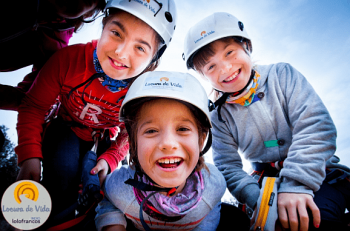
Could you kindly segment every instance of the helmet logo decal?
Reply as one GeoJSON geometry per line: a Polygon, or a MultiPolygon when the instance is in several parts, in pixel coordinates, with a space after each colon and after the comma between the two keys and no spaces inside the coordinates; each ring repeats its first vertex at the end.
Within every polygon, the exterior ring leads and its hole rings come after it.
{"type": "Polygon", "coordinates": [[[165,77],[161,77],[163,78],[160,78],[161,83],[163,81],[161,80],[169,81],[169,78],[165,77]]]}
{"type": "Polygon", "coordinates": [[[212,30],[208,31],[210,32],[202,31],[200,34],[201,37],[195,40],[194,43],[196,43],[200,41],[210,35],[215,33],[216,32],[212,30]]]}
{"type": "Polygon", "coordinates": [[[143,90],[149,90],[153,91],[155,89],[160,89],[178,91],[183,91],[185,82],[185,79],[181,77],[173,77],[175,76],[169,77],[163,77],[159,78],[159,76],[155,76],[153,77],[152,77],[145,79],[145,82],[143,86],[143,90]]]}
{"type": "Polygon", "coordinates": [[[18,204],[19,204],[23,201],[20,198],[21,195],[25,195],[28,199],[35,201],[39,200],[38,199],[39,193],[38,189],[34,184],[29,181],[23,181],[22,183],[18,184],[14,191],[14,197],[18,204]]]}
{"type": "Polygon", "coordinates": [[[153,13],[155,17],[160,10],[161,10],[162,6],[162,4],[157,1],[152,1],[152,4],[150,0],[133,0],[136,2],[143,5],[143,6],[147,8],[153,13]]]}
{"type": "Polygon", "coordinates": [[[243,23],[240,21],[239,20],[238,25],[240,30],[243,31],[244,27],[243,23]]]}

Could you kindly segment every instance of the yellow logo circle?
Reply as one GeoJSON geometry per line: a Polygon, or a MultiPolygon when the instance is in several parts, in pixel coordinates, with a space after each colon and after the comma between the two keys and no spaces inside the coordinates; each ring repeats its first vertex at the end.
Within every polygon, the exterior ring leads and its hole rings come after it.
{"type": "Polygon", "coordinates": [[[2,197],[0,206],[3,216],[8,223],[15,228],[23,230],[30,230],[35,229],[44,224],[48,218],[51,212],[52,206],[51,200],[50,196],[48,192],[40,183],[30,180],[21,180],[14,183],[7,188],[2,197]]]}
{"type": "Polygon", "coordinates": [[[17,186],[14,191],[14,195],[15,199],[18,203],[19,204],[22,202],[20,198],[21,195],[25,195],[28,199],[35,201],[37,201],[37,200],[39,196],[39,191],[37,187],[31,182],[27,181],[24,181],[17,185],[17,186]]]}

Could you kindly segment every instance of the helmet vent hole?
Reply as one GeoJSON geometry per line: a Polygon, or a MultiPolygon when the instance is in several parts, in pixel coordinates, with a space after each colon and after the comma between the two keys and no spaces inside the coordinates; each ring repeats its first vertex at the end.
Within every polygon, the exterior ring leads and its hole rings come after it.
{"type": "Polygon", "coordinates": [[[244,27],[243,23],[240,21],[239,20],[238,25],[241,31],[243,31],[244,27]]]}
{"type": "Polygon", "coordinates": [[[165,12],[165,17],[167,20],[167,21],[171,23],[173,20],[173,18],[170,12],[166,11],[168,12],[165,12]]]}

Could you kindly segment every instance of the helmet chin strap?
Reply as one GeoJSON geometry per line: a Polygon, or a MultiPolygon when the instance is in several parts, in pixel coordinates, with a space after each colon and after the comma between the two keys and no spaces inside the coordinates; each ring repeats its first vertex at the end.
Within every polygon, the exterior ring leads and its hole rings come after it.
{"type": "Polygon", "coordinates": [[[225,123],[221,116],[221,109],[222,105],[226,102],[226,100],[229,95],[233,95],[236,96],[241,94],[249,85],[253,79],[255,75],[255,71],[253,70],[252,69],[250,78],[246,85],[240,90],[235,92],[223,92],[219,90],[215,89],[214,89],[215,91],[223,93],[221,97],[216,101],[213,103],[210,99],[209,102],[209,110],[210,112],[214,110],[215,110],[216,107],[218,107],[218,120],[221,122],[225,123]]]}
{"type": "MultiPolygon", "coordinates": [[[[167,192],[167,196],[173,196],[179,186],[171,188],[164,188],[153,185],[150,185],[139,181],[135,179],[129,179],[124,182],[124,183],[132,186],[142,191],[153,191],[153,192],[143,199],[140,205],[139,215],[141,223],[143,227],[146,231],[151,231],[150,227],[148,226],[144,220],[143,215],[143,207],[145,202],[152,196],[157,193],[162,192],[167,192]]],[[[152,182],[156,184],[151,178],[140,170],[139,167],[136,167],[136,174],[138,174],[142,176],[142,174],[146,175],[152,182]]]]}

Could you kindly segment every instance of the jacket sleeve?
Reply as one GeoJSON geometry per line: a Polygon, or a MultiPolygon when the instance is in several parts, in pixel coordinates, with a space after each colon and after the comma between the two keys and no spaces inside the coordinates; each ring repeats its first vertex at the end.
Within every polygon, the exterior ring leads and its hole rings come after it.
{"type": "MultiPolygon", "coordinates": [[[[231,133],[229,125],[227,122],[225,123],[219,121],[217,111],[216,109],[211,116],[213,128],[212,127],[213,138],[213,142],[212,146],[214,163],[224,176],[229,190],[234,197],[241,203],[246,203],[249,207],[253,208],[259,196],[260,189],[258,183],[250,176],[243,170],[243,166],[241,158],[238,152],[238,145],[235,140],[231,133]]],[[[229,116],[225,108],[221,108],[221,113],[223,120],[227,121],[226,117],[229,116]]]]}
{"type": "Polygon", "coordinates": [[[111,225],[122,225],[126,228],[127,223],[123,212],[114,205],[112,201],[116,198],[116,194],[119,190],[118,185],[113,181],[118,180],[118,181],[123,180],[117,177],[118,173],[114,172],[113,174],[109,174],[106,179],[105,183],[103,185],[103,190],[105,194],[104,199],[100,202],[96,208],[96,213],[95,222],[97,230],[100,231],[106,226],[111,225]]]}
{"type": "Polygon", "coordinates": [[[55,101],[56,98],[59,94],[64,80],[66,68],[61,64],[62,60],[66,60],[68,57],[62,57],[62,53],[58,52],[52,56],[40,71],[31,88],[23,99],[18,111],[18,121],[17,125],[18,139],[18,145],[15,149],[15,151],[18,156],[18,164],[29,158],[42,158],[42,154],[41,147],[43,127],[45,115],[46,112],[55,101]]]}
{"type": "Polygon", "coordinates": [[[122,211],[115,207],[108,199],[104,198],[98,205],[96,208],[96,213],[95,222],[97,230],[100,231],[106,226],[113,225],[124,225],[125,228],[126,226],[126,220],[122,211]]]}
{"type": "Polygon", "coordinates": [[[287,63],[280,68],[277,68],[281,89],[284,95],[286,104],[283,106],[292,131],[292,142],[280,173],[282,180],[280,187],[279,192],[286,192],[307,193],[312,194],[319,189],[325,177],[325,162],[334,154],[336,147],[336,129],[328,112],[322,101],[315,91],[303,75],[287,63]]]}
{"type": "Polygon", "coordinates": [[[106,160],[109,165],[110,169],[111,172],[115,170],[118,166],[119,162],[123,160],[128,153],[129,147],[128,138],[128,134],[125,127],[124,123],[119,126],[120,130],[115,140],[112,140],[111,146],[110,148],[106,150],[106,152],[101,155],[97,160],[102,159],[106,160]]]}
{"type": "Polygon", "coordinates": [[[207,230],[209,231],[212,230],[216,230],[219,224],[220,220],[220,216],[221,202],[218,202],[209,213],[209,214],[205,216],[205,218],[200,222],[201,223],[192,230],[196,231],[207,230]]]}

